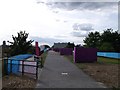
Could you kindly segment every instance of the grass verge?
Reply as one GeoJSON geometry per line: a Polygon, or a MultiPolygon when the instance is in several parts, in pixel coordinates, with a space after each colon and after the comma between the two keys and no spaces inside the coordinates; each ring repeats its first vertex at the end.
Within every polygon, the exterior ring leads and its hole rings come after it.
{"type": "Polygon", "coordinates": [[[41,60],[42,66],[43,68],[45,61],[48,54],[48,51],[44,52],[41,56],[41,60]]]}
{"type": "MultiPolygon", "coordinates": [[[[97,62],[95,63],[104,64],[120,64],[120,59],[107,58],[103,57],[97,57],[97,62]]],[[[72,55],[68,56],[64,56],[67,58],[73,63],[74,62],[73,57],[72,55]]],[[[79,63],[77,64],[82,64],[80,63],[79,63]]]]}
{"type": "Polygon", "coordinates": [[[102,63],[111,64],[120,64],[120,59],[107,58],[103,57],[98,57],[97,60],[98,63],[102,63]]]}
{"type": "Polygon", "coordinates": [[[119,88],[119,82],[118,84],[120,76],[118,76],[119,69],[118,68],[120,64],[118,59],[114,59],[101,57],[96,58],[98,59],[97,62],[91,63],[74,63],[73,58],[73,56],[65,56],[65,58],[66,58],[71,62],[75,64],[78,68],[82,69],[83,73],[84,72],[97,81],[100,82],[104,83],[107,87],[114,89],[112,90],[117,90],[118,86],[119,88]]]}

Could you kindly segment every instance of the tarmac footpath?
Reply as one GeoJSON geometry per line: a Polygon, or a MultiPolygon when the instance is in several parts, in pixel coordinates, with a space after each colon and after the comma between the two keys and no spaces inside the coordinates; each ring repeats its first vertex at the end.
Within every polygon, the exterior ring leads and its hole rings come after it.
{"type": "Polygon", "coordinates": [[[36,88],[106,88],[106,86],[105,86],[101,83],[97,82],[89,76],[87,75],[75,65],[68,60],[64,56],[60,56],[59,53],[57,53],[53,51],[49,51],[47,56],[46,59],[43,69],[39,71],[38,80],[38,84],[37,82],[36,88]]]}

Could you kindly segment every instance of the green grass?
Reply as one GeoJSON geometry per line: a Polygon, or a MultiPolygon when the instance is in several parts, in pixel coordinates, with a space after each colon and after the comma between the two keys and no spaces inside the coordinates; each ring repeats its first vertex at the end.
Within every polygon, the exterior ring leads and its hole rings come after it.
{"type": "MultiPolygon", "coordinates": [[[[97,63],[103,64],[101,63],[106,64],[120,64],[120,59],[107,58],[103,57],[97,57],[97,63]]],[[[73,56],[72,55],[70,56],[64,56],[67,58],[73,63],[74,63],[73,56]]],[[[76,65],[79,64],[78,62],[76,65]]],[[[81,67],[83,67],[82,64],[81,67]]],[[[81,63],[80,62],[80,64],[81,64],[81,63]]]]}
{"type": "Polygon", "coordinates": [[[45,61],[48,54],[48,52],[44,52],[41,56],[42,61],[41,62],[44,67],[44,65],[45,61]]]}
{"type": "Polygon", "coordinates": [[[85,65],[81,63],[74,63],[73,56],[71,55],[67,56],[64,57],[66,58],[71,62],[73,63],[80,68],[83,69],[85,68],[85,65]]]}
{"type": "Polygon", "coordinates": [[[112,64],[120,64],[120,59],[107,58],[103,57],[98,57],[97,60],[98,64],[99,63],[112,64]]]}
{"type": "MultiPolygon", "coordinates": [[[[120,58],[119,60],[117,59],[108,58],[102,57],[97,57],[97,62],[94,63],[99,64],[120,64],[120,58]]],[[[66,58],[71,62],[75,64],[77,67],[81,69],[85,69],[86,67],[85,63],[74,63],[73,57],[72,55],[70,56],[65,56],[65,58],[66,58]]]]}
{"type": "MultiPolygon", "coordinates": [[[[120,58],[119,60],[117,59],[107,58],[101,57],[97,57],[97,62],[95,62],[97,66],[97,64],[102,64],[107,65],[107,64],[111,65],[115,64],[113,65],[118,64],[120,64],[120,58]]],[[[83,63],[74,63],[73,58],[73,56],[65,56],[65,58],[66,58],[71,62],[75,64],[78,68],[83,70],[84,72],[84,68],[85,69],[89,68],[87,66],[87,64],[83,63]]],[[[120,90],[120,87],[116,88],[117,87],[113,87],[112,90],[120,90]]],[[[89,65],[89,64],[88,63],[88,65],[89,65]]],[[[94,65],[94,64],[93,63],[93,65],[94,65]]],[[[99,78],[99,77],[98,76],[98,78],[99,78]]]]}
{"type": "Polygon", "coordinates": [[[70,60],[70,62],[74,63],[73,56],[71,55],[67,56],[63,56],[66,58],[70,60]]]}

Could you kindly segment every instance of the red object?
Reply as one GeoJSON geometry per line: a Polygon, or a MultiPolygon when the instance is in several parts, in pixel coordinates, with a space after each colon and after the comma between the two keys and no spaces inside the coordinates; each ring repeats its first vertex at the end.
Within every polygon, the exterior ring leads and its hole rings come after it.
{"type": "Polygon", "coordinates": [[[38,42],[35,42],[36,54],[38,56],[40,56],[40,48],[38,46],[38,42]]]}

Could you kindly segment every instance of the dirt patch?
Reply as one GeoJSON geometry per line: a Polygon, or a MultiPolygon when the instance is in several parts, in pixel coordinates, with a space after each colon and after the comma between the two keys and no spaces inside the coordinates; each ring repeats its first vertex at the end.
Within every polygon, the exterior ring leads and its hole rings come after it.
{"type": "Polygon", "coordinates": [[[30,90],[34,90],[32,89],[35,88],[36,82],[36,80],[28,77],[26,76],[19,76],[11,74],[12,75],[6,76],[5,75],[2,79],[2,83],[3,89],[4,90],[11,88],[29,88],[30,90]]]}
{"type": "Polygon", "coordinates": [[[82,70],[96,80],[96,81],[104,83],[106,86],[110,88],[115,87],[117,88],[120,87],[119,84],[119,80],[120,76],[118,74],[119,70],[118,66],[119,68],[120,64],[106,64],[92,63],[84,63],[80,64],[79,66],[81,69],[82,67],[82,70]],[[81,67],[80,66],[80,65],[83,66],[81,67]]]}

